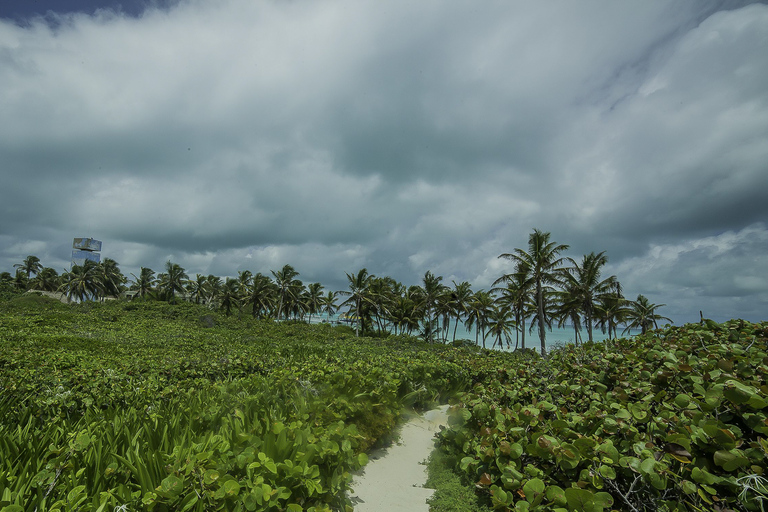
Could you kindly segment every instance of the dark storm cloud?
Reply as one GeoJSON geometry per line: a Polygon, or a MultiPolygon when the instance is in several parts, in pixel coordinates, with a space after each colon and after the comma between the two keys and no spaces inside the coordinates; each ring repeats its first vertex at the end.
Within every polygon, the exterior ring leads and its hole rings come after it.
{"type": "Polygon", "coordinates": [[[144,265],[160,270],[167,259],[179,262],[191,273],[234,275],[242,269],[265,273],[292,263],[306,282],[320,281],[330,288],[346,288],[346,273],[362,268],[414,284],[428,271],[486,288],[509,267],[498,255],[525,246],[532,227],[552,232],[553,239],[571,245],[571,256],[605,249],[628,294],[644,293],[676,319],[690,319],[702,306],[735,316],[754,315],[768,304],[768,284],[759,278],[764,264],[768,184],[768,65],[761,51],[768,46],[768,7],[734,2],[594,2],[518,5],[501,2],[254,2],[231,0],[221,3],[187,1],[134,12],[109,11],[0,22],[0,161],[3,183],[0,193],[0,271],[35,253],[48,265],[65,265],[72,236],[94,236],[129,274],[144,265]]]}

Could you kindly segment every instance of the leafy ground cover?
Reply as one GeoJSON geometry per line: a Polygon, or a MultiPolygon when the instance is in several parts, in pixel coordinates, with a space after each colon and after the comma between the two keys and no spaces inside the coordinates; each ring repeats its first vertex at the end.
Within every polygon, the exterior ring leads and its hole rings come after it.
{"type": "Polygon", "coordinates": [[[147,302],[64,305],[37,297],[27,297],[0,304],[0,508],[4,512],[58,510],[109,510],[126,505],[129,510],[344,510],[351,472],[367,462],[365,452],[380,438],[391,431],[404,406],[417,408],[460,391],[494,367],[496,357],[450,347],[430,347],[409,337],[383,340],[359,339],[333,327],[228,318],[190,304],[147,302]]]}
{"type": "MultiPolygon", "coordinates": [[[[460,496],[460,483],[472,483],[476,509],[517,510],[764,510],[768,504],[765,475],[768,450],[768,325],[736,321],[723,324],[688,325],[609,344],[591,344],[554,351],[546,361],[534,353],[510,354],[422,343],[410,337],[356,338],[347,329],[226,317],[189,303],[123,302],[65,305],[39,297],[27,296],[0,303],[0,512],[63,510],[232,510],[321,511],[350,509],[346,496],[352,472],[365,463],[368,449],[390,433],[404,407],[422,408],[436,401],[453,403],[451,425],[438,437],[440,465],[452,466],[458,480],[443,472],[443,482],[460,496]]],[[[450,507],[450,497],[439,506],[450,507]]]]}
{"type": "Polygon", "coordinates": [[[457,471],[472,480],[496,510],[533,510],[578,511],[625,510],[767,510],[768,488],[765,472],[768,452],[768,346],[768,323],[756,324],[735,320],[721,325],[709,321],[704,325],[688,325],[606,345],[592,344],[555,351],[547,361],[532,355],[527,363],[512,365],[459,397],[450,428],[441,433],[440,448],[457,461],[457,471]]]}

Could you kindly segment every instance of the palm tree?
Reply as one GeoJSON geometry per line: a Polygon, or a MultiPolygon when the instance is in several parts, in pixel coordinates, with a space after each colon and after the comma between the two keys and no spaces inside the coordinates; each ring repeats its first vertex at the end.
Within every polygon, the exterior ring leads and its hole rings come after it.
{"type": "Polygon", "coordinates": [[[566,258],[573,265],[563,272],[564,287],[569,290],[572,296],[580,301],[588,333],[588,341],[593,342],[594,306],[601,296],[610,292],[615,288],[617,281],[616,275],[601,280],[601,270],[608,260],[603,251],[597,254],[593,252],[584,256],[581,263],[577,262],[571,258],[566,258]]]}
{"type": "Polygon", "coordinates": [[[555,315],[558,321],[558,327],[564,328],[569,320],[574,330],[574,344],[579,345],[581,338],[581,316],[583,304],[583,297],[579,288],[565,283],[563,289],[555,292],[557,305],[555,315]]]}
{"type": "Polygon", "coordinates": [[[455,323],[453,333],[453,341],[456,341],[456,333],[460,319],[468,314],[469,310],[469,304],[473,294],[472,292],[470,283],[465,281],[458,284],[454,281],[453,282],[454,288],[450,295],[450,303],[452,315],[455,317],[455,323]]]}
{"type": "Polygon", "coordinates": [[[117,262],[110,258],[105,258],[102,262],[98,264],[98,274],[99,286],[102,293],[109,296],[118,297],[124,288],[123,286],[127,280],[120,270],[117,262]]]}
{"type": "Polygon", "coordinates": [[[628,301],[623,297],[620,283],[617,282],[612,292],[602,295],[595,307],[598,327],[604,332],[607,330],[608,334],[608,339],[614,338],[618,338],[618,332],[617,327],[619,323],[623,323],[628,311],[627,305],[628,301]]]}
{"type": "Polygon", "coordinates": [[[341,305],[349,305],[349,312],[354,311],[356,318],[356,336],[358,336],[361,330],[365,333],[365,320],[368,313],[364,308],[370,301],[368,294],[369,288],[372,280],[375,276],[369,274],[365,267],[356,274],[345,273],[349,282],[350,291],[340,291],[341,294],[350,297],[341,305]]]}
{"type": "Polygon", "coordinates": [[[418,329],[420,316],[419,309],[415,301],[406,295],[402,295],[397,297],[392,305],[389,314],[390,319],[393,324],[396,332],[409,334],[418,329]]]}
{"type": "Polygon", "coordinates": [[[305,301],[307,305],[307,311],[309,315],[309,319],[308,321],[311,325],[311,319],[312,315],[321,311],[324,296],[323,293],[324,286],[320,283],[312,283],[307,286],[305,301]]]}
{"type": "Polygon", "coordinates": [[[155,273],[151,268],[141,267],[139,276],[138,277],[134,274],[130,274],[134,277],[134,283],[131,288],[138,291],[139,298],[142,298],[151,293],[156,282],[155,273]]]}
{"type": "Polygon", "coordinates": [[[88,299],[95,299],[99,294],[99,287],[98,264],[90,260],[86,260],[82,266],[74,264],[70,271],[66,272],[62,275],[62,283],[59,289],[64,292],[69,300],[77,299],[78,301],[82,302],[88,299]]]}
{"type": "Polygon", "coordinates": [[[182,293],[189,278],[185,271],[185,269],[176,263],[172,263],[170,260],[166,262],[166,272],[159,276],[159,286],[160,290],[170,297],[171,302],[175,301],[176,293],[182,293]]]}
{"type": "MultiPolygon", "coordinates": [[[[427,271],[424,276],[423,281],[423,302],[425,321],[430,326],[436,322],[437,307],[439,302],[447,289],[446,285],[441,284],[442,276],[435,276],[431,271],[427,271]]],[[[428,335],[424,341],[431,342],[435,329],[430,328],[424,331],[428,335]]]]}
{"type": "Polygon", "coordinates": [[[279,272],[271,271],[275,279],[275,283],[278,289],[279,302],[276,316],[279,320],[283,313],[286,300],[291,292],[291,286],[294,280],[299,274],[291,265],[286,264],[279,272]]]}
{"type": "Polygon", "coordinates": [[[327,294],[323,297],[322,304],[322,312],[326,313],[329,322],[331,317],[335,314],[338,308],[336,303],[338,296],[338,292],[334,291],[328,291],[327,294]]]}
{"type": "Polygon", "coordinates": [[[487,322],[488,326],[488,333],[494,337],[494,344],[492,348],[498,345],[500,349],[503,347],[502,340],[502,336],[507,342],[509,348],[512,329],[516,328],[513,318],[513,313],[510,307],[494,304],[489,313],[487,322]]]}
{"type": "Polygon", "coordinates": [[[29,255],[24,259],[23,263],[13,265],[14,268],[18,268],[25,273],[28,281],[31,279],[31,274],[37,274],[43,267],[38,257],[33,255],[29,255]]]}
{"type": "Polygon", "coordinates": [[[549,324],[545,302],[546,290],[552,285],[558,283],[558,272],[563,260],[558,254],[568,249],[568,245],[555,243],[550,241],[550,233],[534,229],[533,233],[529,236],[528,251],[517,248],[513,253],[503,253],[498,257],[509,259],[519,265],[523,265],[529,269],[530,275],[535,287],[536,309],[536,316],[538,320],[541,356],[546,356],[546,340],[545,325],[549,324]]]}
{"type": "Polygon", "coordinates": [[[208,281],[206,276],[199,273],[195,275],[195,279],[191,280],[187,283],[187,291],[191,299],[197,304],[205,303],[208,293],[208,281]]]}
{"type": "Polygon", "coordinates": [[[219,297],[220,307],[224,309],[226,316],[230,316],[232,307],[239,307],[239,283],[237,279],[227,278],[221,290],[221,293],[219,297]]]}
{"type": "Polygon", "coordinates": [[[13,279],[13,288],[18,291],[23,291],[27,289],[29,285],[29,280],[26,273],[21,269],[17,269],[15,275],[13,279]]]}
{"type": "Polygon", "coordinates": [[[625,333],[633,328],[637,328],[641,329],[641,334],[645,334],[651,327],[658,328],[658,320],[666,320],[672,322],[670,318],[661,316],[656,314],[655,310],[666,305],[664,304],[653,304],[644,296],[640,294],[635,301],[632,301],[628,310],[626,316],[628,322],[627,326],[623,332],[625,333]]]}
{"type": "MultiPolygon", "coordinates": [[[[35,277],[30,282],[31,289],[52,292],[57,290],[60,285],[60,278],[56,270],[49,267],[45,267],[38,272],[35,277]]],[[[7,277],[11,277],[9,273],[7,277]]]]}
{"type": "Polygon", "coordinates": [[[248,288],[253,277],[252,273],[248,270],[242,270],[238,272],[238,277],[237,279],[239,287],[242,291],[248,288]]]}
{"type": "Polygon", "coordinates": [[[223,286],[223,282],[221,278],[210,273],[206,278],[206,283],[207,297],[206,301],[208,305],[211,309],[214,309],[220,297],[223,286]]]}
{"type": "Polygon", "coordinates": [[[271,279],[261,273],[257,273],[250,281],[250,284],[244,294],[244,300],[245,304],[250,304],[252,308],[251,311],[254,319],[258,316],[267,317],[272,307],[273,298],[275,295],[275,286],[271,279]]]}
{"type": "Polygon", "coordinates": [[[500,300],[511,308],[514,314],[516,329],[516,344],[515,348],[517,349],[521,336],[522,340],[521,349],[525,349],[526,320],[529,315],[531,310],[536,308],[533,295],[533,287],[534,283],[531,277],[529,268],[524,264],[517,264],[513,273],[505,275],[496,280],[493,284],[495,286],[502,283],[507,285],[502,288],[495,288],[491,291],[501,293],[500,300]]]}
{"type": "Polygon", "coordinates": [[[0,289],[5,289],[9,290],[13,288],[13,282],[14,280],[12,275],[9,272],[5,271],[0,273],[0,289]]]}
{"type": "Polygon", "coordinates": [[[479,345],[479,340],[480,334],[482,334],[483,348],[486,348],[486,335],[485,330],[489,316],[494,304],[493,296],[488,291],[480,290],[475,293],[469,305],[467,319],[464,323],[469,331],[474,325],[476,328],[476,345],[479,345]]]}

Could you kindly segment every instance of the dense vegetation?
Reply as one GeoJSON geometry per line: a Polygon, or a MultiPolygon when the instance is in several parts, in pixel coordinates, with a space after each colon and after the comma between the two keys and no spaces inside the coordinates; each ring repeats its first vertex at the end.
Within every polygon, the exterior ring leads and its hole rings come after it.
{"type": "Polygon", "coordinates": [[[768,482],[766,478],[768,443],[768,323],[756,324],[736,320],[720,325],[708,321],[607,344],[591,344],[554,351],[547,361],[534,356],[527,361],[515,361],[459,396],[453,426],[441,434],[440,443],[466,477],[488,494],[495,510],[601,511],[611,509],[635,511],[762,510],[768,509],[768,482]]]}
{"type": "Polygon", "coordinates": [[[537,328],[541,354],[546,355],[546,332],[556,323],[559,327],[570,326],[575,330],[573,340],[578,344],[585,329],[587,341],[593,341],[593,330],[598,327],[611,338],[618,337],[618,326],[644,331],[667,319],[656,312],[664,304],[654,304],[641,294],[633,301],[625,299],[617,276],[601,276],[608,257],[603,252],[586,254],[580,261],[561,255],[569,246],[550,241],[550,234],[535,229],[530,236],[527,250],[519,249],[498,256],[514,263],[513,272],[500,276],[489,290],[472,290],[469,282],[443,284],[443,277],[426,272],[420,285],[406,286],[387,276],[377,277],[364,268],[347,275],[349,290],[326,291],[321,283],[304,284],[298,277],[300,273],[289,264],[272,273],[271,277],[241,269],[236,278],[197,274],[191,279],[180,265],[167,261],[164,272],[159,274],[143,266],[130,282],[113,259],[106,258],[99,263],[87,261],[81,266],[75,265],[61,276],[52,268],[43,266],[38,257],[31,255],[15,266],[15,276],[8,272],[0,272],[0,294],[30,290],[61,293],[70,300],[80,301],[122,297],[170,301],[186,300],[231,314],[246,310],[253,318],[298,319],[309,322],[321,315],[331,316],[346,306],[345,318],[355,326],[355,334],[417,334],[427,342],[455,340],[459,322],[475,334],[475,344],[511,347],[514,337],[514,348],[526,348],[526,333],[537,328]]]}
{"type": "Polygon", "coordinates": [[[447,399],[450,394],[468,387],[479,371],[471,368],[494,360],[496,353],[470,359],[470,352],[445,346],[430,349],[413,338],[379,341],[355,338],[347,327],[229,318],[192,303],[116,302],[65,305],[46,298],[28,295],[0,304],[0,508],[3,512],[45,510],[108,510],[125,505],[131,510],[343,510],[351,472],[366,462],[365,452],[393,427],[402,408],[447,399]]]}
{"type": "Polygon", "coordinates": [[[768,503],[765,475],[768,450],[768,325],[737,321],[684,326],[637,337],[556,350],[546,359],[531,351],[516,354],[424,343],[405,335],[378,339],[356,338],[350,328],[230,317],[195,304],[148,301],[65,304],[28,294],[0,304],[0,512],[63,510],[345,510],[351,472],[367,462],[365,452],[392,429],[403,407],[424,407],[436,401],[452,401],[452,425],[440,434],[439,447],[459,475],[475,488],[478,500],[498,510],[762,510],[768,503]]]}

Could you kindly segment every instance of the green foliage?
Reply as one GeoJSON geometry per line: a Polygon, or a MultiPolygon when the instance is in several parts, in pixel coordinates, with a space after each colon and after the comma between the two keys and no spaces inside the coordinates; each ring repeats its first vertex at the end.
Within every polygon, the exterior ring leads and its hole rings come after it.
{"type": "Polygon", "coordinates": [[[761,510],[766,499],[764,480],[768,450],[768,361],[766,332],[768,325],[734,321],[723,324],[689,325],[618,342],[612,345],[592,344],[555,351],[548,360],[531,359],[503,370],[459,397],[461,402],[452,409],[452,426],[440,435],[441,448],[458,460],[457,467],[479,487],[496,510],[565,510],[598,511],[616,508],[631,510],[688,510],[729,509],[761,510]]]}
{"type": "Polygon", "coordinates": [[[312,325],[230,318],[190,303],[171,304],[154,301],[65,304],[35,296],[23,297],[0,305],[0,510],[109,510],[126,505],[129,510],[344,510],[351,473],[368,461],[364,451],[392,430],[405,403],[417,407],[466,389],[474,378],[467,368],[468,354],[450,347],[431,348],[409,337],[381,340],[360,339],[328,325],[312,325]]]}

